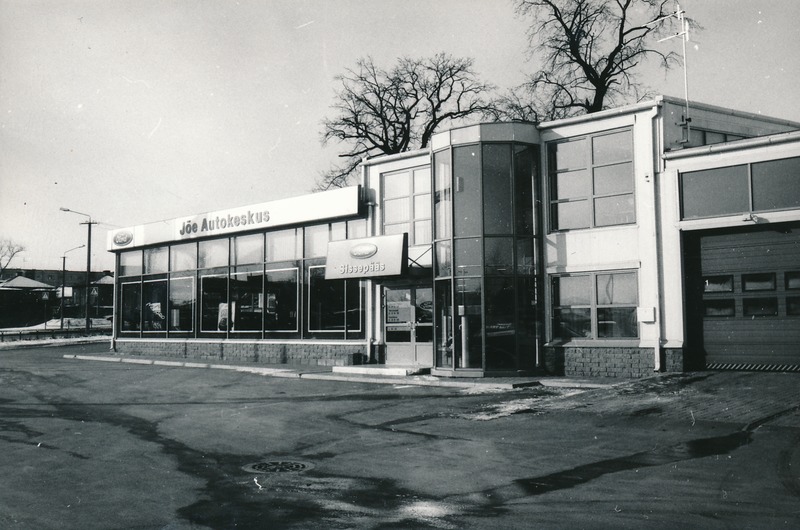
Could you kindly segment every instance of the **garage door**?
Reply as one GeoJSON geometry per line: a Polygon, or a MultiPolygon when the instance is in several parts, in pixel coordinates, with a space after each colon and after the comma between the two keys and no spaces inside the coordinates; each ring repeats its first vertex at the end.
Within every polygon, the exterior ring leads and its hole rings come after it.
{"type": "Polygon", "coordinates": [[[686,236],[687,270],[690,275],[687,296],[688,335],[703,352],[706,368],[800,370],[800,224],[794,223],[751,228],[746,230],[707,232],[686,236]]]}

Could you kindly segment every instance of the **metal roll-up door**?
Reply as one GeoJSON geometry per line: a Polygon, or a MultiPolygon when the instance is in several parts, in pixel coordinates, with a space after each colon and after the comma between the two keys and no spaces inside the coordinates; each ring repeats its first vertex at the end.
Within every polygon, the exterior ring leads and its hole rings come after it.
{"type": "Polygon", "coordinates": [[[800,371],[800,223],[783,223],[769,226],[759,226],[747,229],[710,231],[686,236],[687,257],[687,339],[703,357],[705,367],[713,369],[763,369],[800,371]]]}

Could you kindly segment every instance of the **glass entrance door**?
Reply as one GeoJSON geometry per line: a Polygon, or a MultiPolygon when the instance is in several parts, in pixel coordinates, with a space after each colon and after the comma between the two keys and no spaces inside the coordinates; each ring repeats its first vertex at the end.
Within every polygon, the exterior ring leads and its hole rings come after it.
{"type": "Polygon", "coordinates": [[[394,365],[407,365],[432,366],[433,356],[432,340],[433,336],[432,321],[432,289],[428,287],[384,287],[384,294],[385,305],[384,310],[384,325],[386,348],[386,363],[394,365]]]}

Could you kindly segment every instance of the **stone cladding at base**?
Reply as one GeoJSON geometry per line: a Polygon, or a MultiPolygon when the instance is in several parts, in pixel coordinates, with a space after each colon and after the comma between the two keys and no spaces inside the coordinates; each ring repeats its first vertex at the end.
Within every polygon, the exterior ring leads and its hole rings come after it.
{"type": "Polygon", "coordinates": [[[226,341],[216,342],[185,340],[155,341],[144,341],[117,339],[115,349],[117,353],[136,356],[175,358],[202,361],[221,361],[272,364],[292,364],[326,366],[347,366],[364,364],[367,360],[367,348],[366,344],[350,343],[317,343],[311,342],[300,344],[270,343],[246,341],[226,341]]]}
{"type": "MultiPolygon", "coordinates": [[[[627,347],[559,347],[549,346],[544,348],[544,354],[545,365],[548,371],[554,374],[560,375],[584,377],[601,377],[634,378],[647,376],[652,374],[654,370],[654,357],[652,348],[627,347]]],[[[683,371],[683,356],[681,350],[669,349],[663,352],[664,361],[662,365],[665,371],[683,371]]]]}

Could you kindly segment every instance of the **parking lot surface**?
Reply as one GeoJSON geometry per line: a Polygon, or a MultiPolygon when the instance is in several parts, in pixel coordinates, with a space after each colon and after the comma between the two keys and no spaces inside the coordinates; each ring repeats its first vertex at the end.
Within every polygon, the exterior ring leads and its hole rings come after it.
{"type": "Polygon", "coordinates": [[[292,376],[304,370],[286,365],[282,375],[208,366],[177,366],[91,360],[108,355],[106,344],[5,350],[0,353],[0,528],[675,528],[751,528],[800,527],[800,374],[716,372],[656,375],[641,380],[609,381],[593,386],[548,383],[512,389],[484,384],[449,387],[388,380],[383,384],[292,376]]]}

